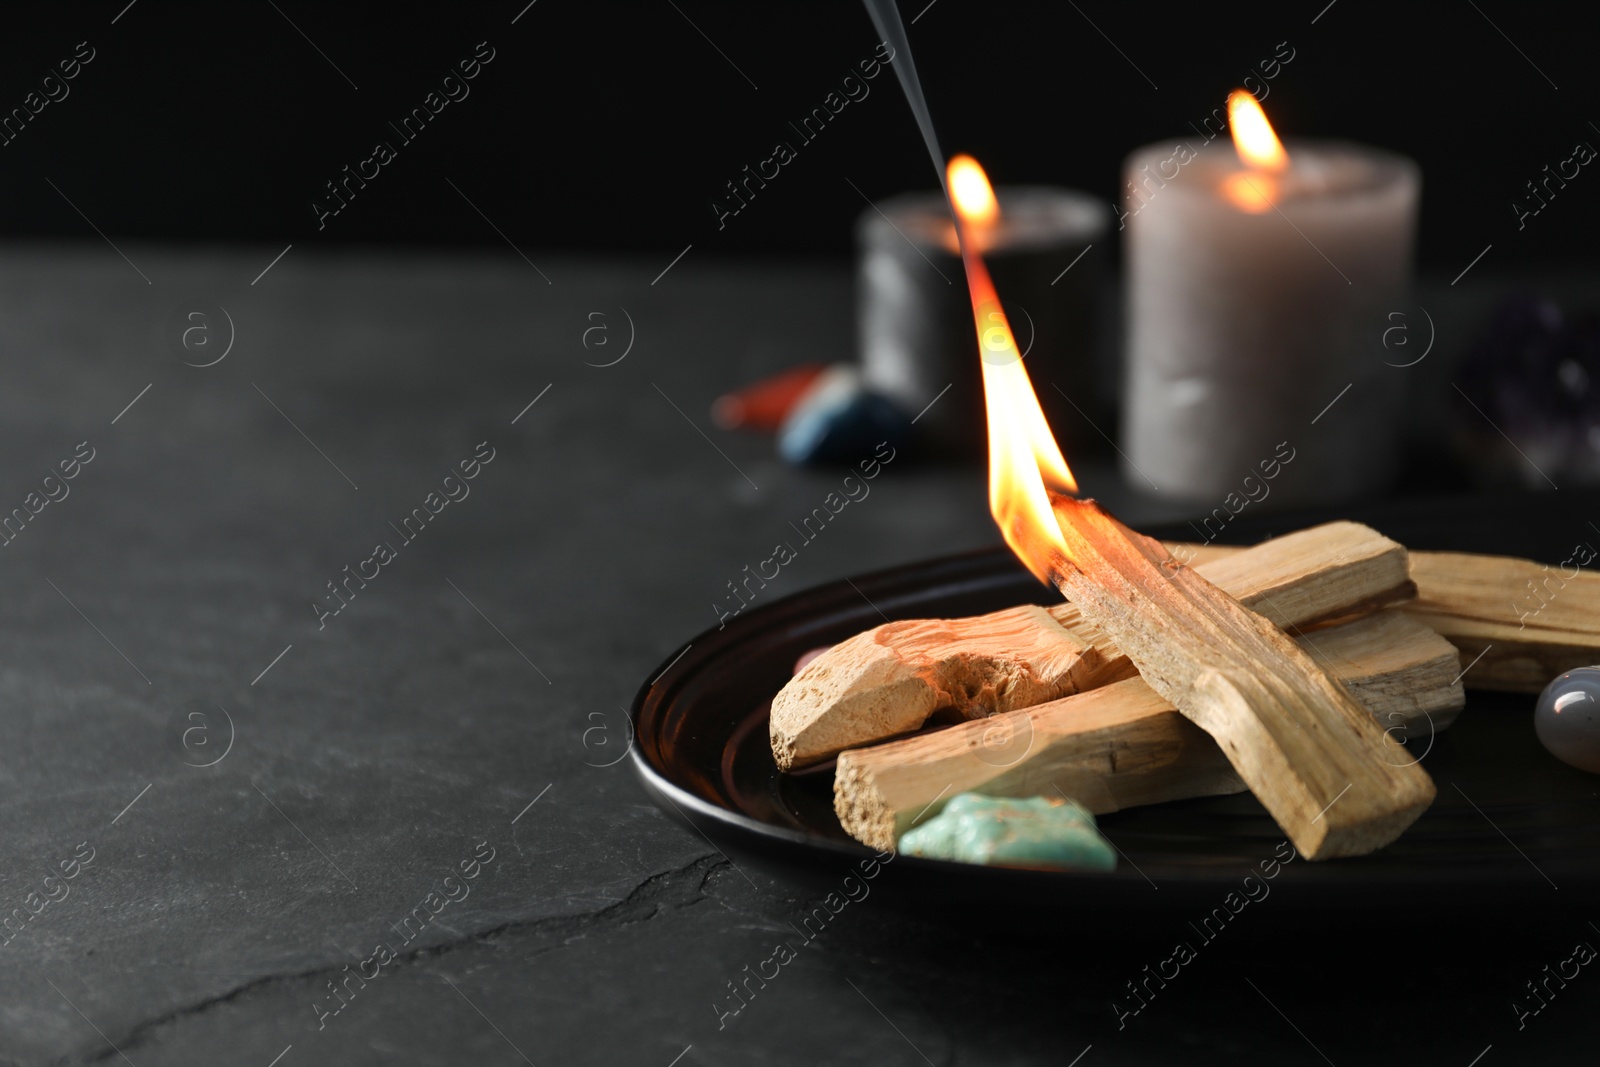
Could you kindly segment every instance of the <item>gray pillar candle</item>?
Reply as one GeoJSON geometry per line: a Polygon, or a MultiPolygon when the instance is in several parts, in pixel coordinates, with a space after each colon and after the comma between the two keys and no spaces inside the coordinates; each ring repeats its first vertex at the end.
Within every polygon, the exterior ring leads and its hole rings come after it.
{"type": "Polygon", "coordinates": [[[1413,161],[1377,150],[1341,143],[1290,142],[1286,169],[1246,168],[1232,147],[1218,141],[1199,153],[1185,143],[1166,142],[1137,150],[1127,161],[1128,194],[1124,211],[1128,323],[1122,445],[1129,484],[1155,487],[1162,495],[1219,505],[1283,452],[1294,455],[1293,465],[1270,488],[1278,504],[1345,500],[1385,485],[1396,473],[1404,412],[1405,371],[1386,363],[1381,341],[1392,312],[1407,312],[1420,173],[1413,161]]]}
{"type": "MultiPolygon", "coordinates": [[[[948,207],[941,195],[916,193],[891,197],[862,213],[856,228],[858,248],[858,339],[866,383],[895,399],[913,416],[927,409],[916,424],[923,438],[946,452],[981,454],[985,433],[983,394],[971,305],[948,207]]],[[[994,224],[977,228],[979,243],[1047,413],[1069,454],[1104,446],[1104,439],[1083,424],[1086,416],[1110,432],[1105,410],[1115,386],[1096,373],[1092,323],[1100,253],[1091,252],[1074,262],[1091,244],[1103,241],[1110,220],[1107,205],[1084,194],[1051,187],[1015,187],[996,190],[1001,215],[994,224]],[[1084,413],[1075,413],[1051,384],[1058,385],[1084,413]]]]}

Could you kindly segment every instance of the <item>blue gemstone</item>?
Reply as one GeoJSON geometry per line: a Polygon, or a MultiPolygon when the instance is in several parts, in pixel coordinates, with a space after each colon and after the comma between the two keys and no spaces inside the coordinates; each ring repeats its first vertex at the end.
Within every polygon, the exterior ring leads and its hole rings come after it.
{"type": "Polygon", "coordinates": [[[1535,714],[1535,728],[1541,743],[1557,758],[1570,765],[1592,773],[1600,773],[1600,667],[1575,668],[1555,678],[1540,695],[1535,714]]]}
{"type": "Polygon", "coordinates": [[[814,387],[794,406],[780,429],[777,442],[780,455],[791,464],[852,464],[870,456],[881,442],[898,449],[908,442],[914,430],[911,417],[889,398],[868,389],[855,369],[837,365],[825,373],[814,387]]]}

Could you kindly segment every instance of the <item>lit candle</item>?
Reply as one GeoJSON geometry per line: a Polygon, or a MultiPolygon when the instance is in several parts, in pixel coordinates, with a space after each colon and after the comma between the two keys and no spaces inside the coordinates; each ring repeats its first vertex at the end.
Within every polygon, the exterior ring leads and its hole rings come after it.
{"type": "MultiPolygon", "coordinates": [[[[923,440],[945,450],[981,454],[983,446],[983,393],[962,264],[949,206],[939,193],[894,196],[863,212],[858,223],[858,331],[864,375],[869,386],[894,398],[917,422],[923,440]]],[[[1092,333],[1099,255],[1085,252],[1104,235],[1110,219],[1105,204],[1078,192],[1050,187],[1001,187],[996,193],[976,159],[958,154],[946,168],[952,198],[967,224],[969,239],[987,259],[1051,413],[1064,438],[1088,450],[1104,442],[1062,398],[1062,394],[1102,426],[1100,404],[1114,396],[1114,389],[1096,369],[1092,333]]]]}
{"type": "Polygon", "coordinates": [[[1304,503],[1349,498],[1380,487],[1395,475],[1404,411],[1404,373],[1384,361],[1381,341],[1392,312],[1406,313],[1420,173],[1411,160],[1375,149],[1335,142],[1291,142],[1286,151],[1251,94],[1237,90],[1228,101],[1235,153],[1197,151],[1186,143],[1151,145],[1128,157],[1125,209],[1128,330],[1122,435],[1126,477],[1133,485],[1237,512],[1251,499],[1304,503]]]}

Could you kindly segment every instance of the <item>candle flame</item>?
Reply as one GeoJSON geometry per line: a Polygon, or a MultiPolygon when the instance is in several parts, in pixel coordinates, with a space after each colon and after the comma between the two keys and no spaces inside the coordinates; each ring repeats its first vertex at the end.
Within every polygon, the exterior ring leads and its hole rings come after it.
{"type": "Polygon", "coordinates": [[[1248,213],[1257,214],[1272,210],[1278,199],[1278,181],[1272,174],[1256,171],[1244,171],[1229,175],[1222,183],[1222,192],[1235,206],[1248,213]]]}
{"type": "Polygon", "coordinates": [[[999,219],[1000,209],[991,185],[984,170],[972,156],[959,153],[948,162],[947,178],[952,198],[963,219],[974,226],[981,227],[992,225],[999,219]]]}
{"type": "Polygon", "coordinates": [[[1241,89],[1232,91],[1228,99],[1229,124],[1237,153],[1242,163],[1253,169],[1275,172],[1284,170],[1289,165],[1289,158],[1256,99],[1247,91],[1241,89]]]}
{"type": "Polygon", "coordinates": [[[948,173],[958,224],[963,233],[964,261],[977,332],[984,388],[989,454],[990,510],[1012,552],[1042,581],[1049,582],[1054,562],[1067,556],[1067,549],[1054,516],[1050,493],[1077,493],[1077,484],[1045,419],[997,293],[981,256],[975,250],[967,234],[979,218],[956,192],[956,165],[967,156],[952,159],[948,173]]]}

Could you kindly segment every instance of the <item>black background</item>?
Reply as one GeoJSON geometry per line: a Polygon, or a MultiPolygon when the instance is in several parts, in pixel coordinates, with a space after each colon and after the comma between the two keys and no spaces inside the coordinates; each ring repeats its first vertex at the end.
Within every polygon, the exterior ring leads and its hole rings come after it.
{"type": "MultiPolygon", "coordinates": [[[[673,253],[692,243],[703,253],[846,256],[862,200],[933,183],[900,89],[882,75],[721,231],[709,203],[742,167],[762,159],[877,43],[864,9],[850,0],[778,5],[685,0],[603,4],[539,0],[512,25],[527,0],[490,4],[311,5],[298,0],[208,6],[141,0],[112,24],[126,0],[106,4],[10,11],[0,45],[0,111],[9,112],[82,40],[97,57],[0,155],[0,234],[97,239],[84,215],[113,239],[494,245],[502,238],[446,181],[447,177],[510,239],[528,249],[673,253]],[[485,39],[497,54],[471,87],[320,233],[310,203],[342,167],[365,158],[388,127],[485,39]]],[[[1505,4],[1504,0],[1396,5],[1344,0],[1274,5],[1047,3],[916,0],[901,7],[947,149],[975,152],[999,183],[1051,182],[1115,196],[1121,159],[1136,145],[1183,135],[1286,40],[1295,57],[1271,83],[1266,108],[1283,135],[1342,137],[1403,151],[1424,167],[1421,262],[1452,274],[1491,242],[1496,268],[1582,257],[1600,234],[1585,171],[1520,233],[1510,203],[1543,166],[1565,160],[1579,139],[1597,146],[1592,43],[1576,9],[1505,4]]]]}

